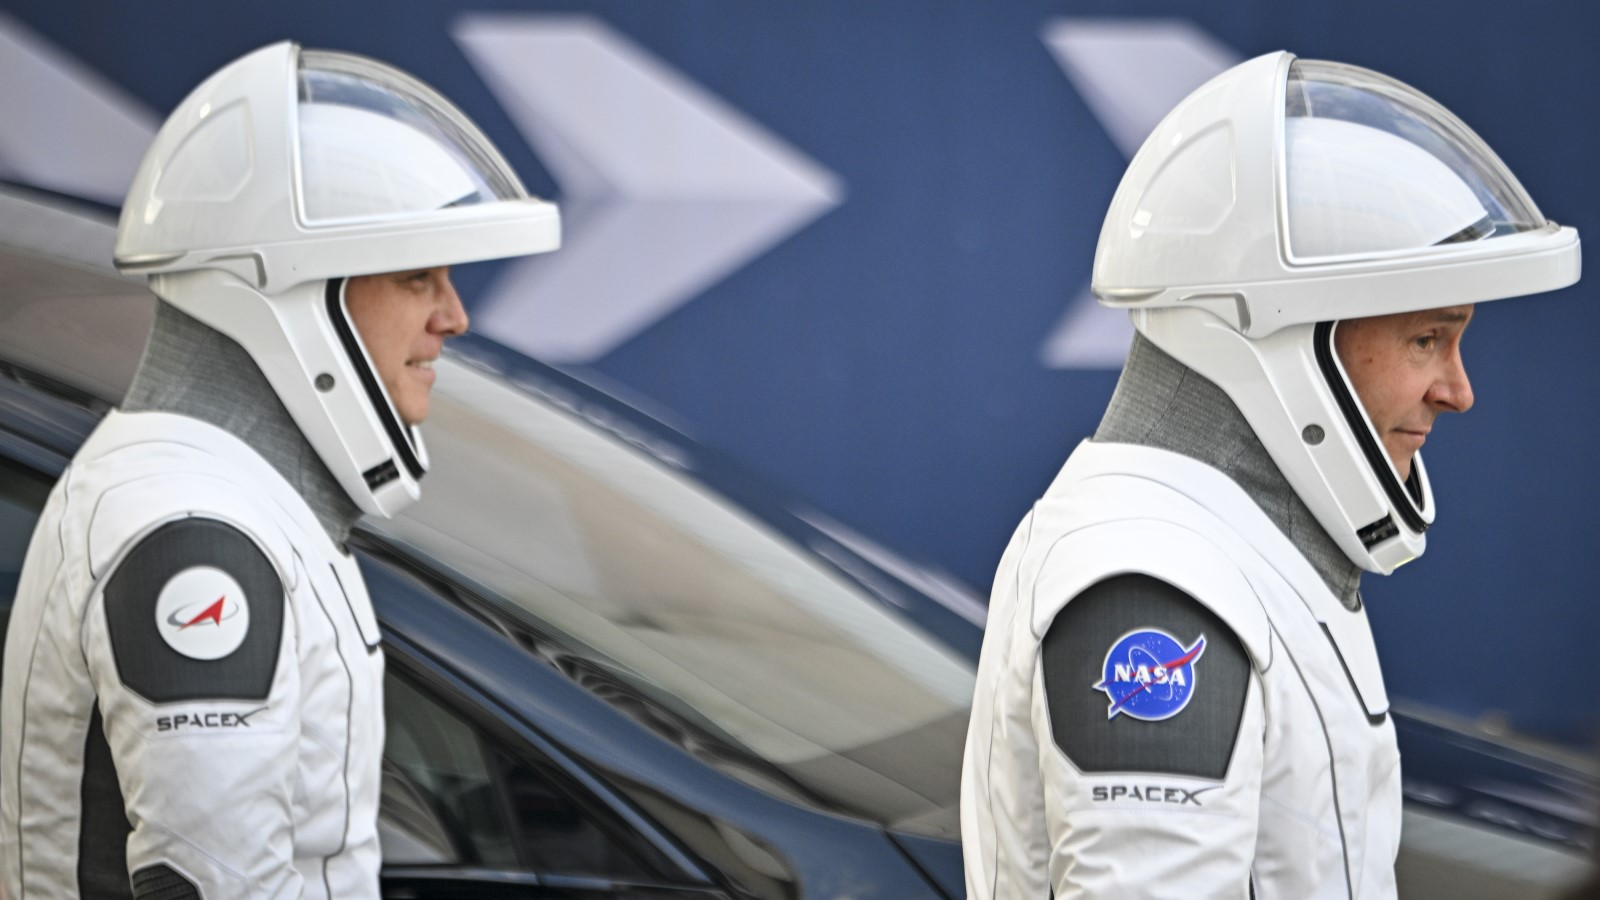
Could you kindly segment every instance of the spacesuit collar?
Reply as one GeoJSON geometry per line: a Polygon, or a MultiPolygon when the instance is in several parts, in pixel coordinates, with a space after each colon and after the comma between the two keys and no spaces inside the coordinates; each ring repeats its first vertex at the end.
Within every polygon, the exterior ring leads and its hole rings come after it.
{"type": "Polygon", "coordinates": [[[1358,607],[1360,570],[1335,543],[1287,481],[1234,403],[1222,390],[1136,332],[1127,362],[1110,403],[1093,440],[1104,443],[1126,443],[1153,447],[1185,455],[1218,469],[1239,485],[1310,562],[1336,597],[1348,608],[1358,607]]]}
{"type": "Polygon", "coordinates": [[[121,407],[128,412],[163,411],[192,417],[232,433],[270,463],[303,498],[336,545],[342,546],[361,512],[310,445],[254,361],[235,341],[163,301],[159,303],[147,348],[121,407]]]}

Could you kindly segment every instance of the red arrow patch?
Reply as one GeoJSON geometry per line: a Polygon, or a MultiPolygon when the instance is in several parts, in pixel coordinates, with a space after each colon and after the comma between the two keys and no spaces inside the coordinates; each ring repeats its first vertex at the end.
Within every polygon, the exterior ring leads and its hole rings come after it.
{"type": "Polygon", "coordinates": [[[215,625],[220,626],[225,596],[219,597],[216,601],[195,617],[182,625],[179,629],[180,631],[207,619],[212,620],[215,625]]]}

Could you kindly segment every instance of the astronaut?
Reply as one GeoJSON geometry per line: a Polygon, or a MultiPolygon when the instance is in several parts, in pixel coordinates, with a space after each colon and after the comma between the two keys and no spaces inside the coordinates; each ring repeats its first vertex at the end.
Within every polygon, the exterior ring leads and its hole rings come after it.
{"type": "Polygon", "coordinates": [[[445,98],[404,73],[373,60],[279,43],[246,55],[218,71],[186,98],[162,127],[135,176],[119,224],[114,261],[123,272],[145,274],[160,301],[148,348],[124,403],[97,427],[51,494],[28,550],[7,638],[0,743],[0,860],[6,897],[377,897],[380,860],[376,823],[384,731],[381,633],[346,536],[359,515],[391,516],[416,500],[428,460],[420,432],[442,343],[468,326],[447,270],[453,264],[551,251],[560,243],[558,210],[529,194],[485,136],[445,98]]]}
{"type": "Polygon", "coordinates": [[[1578,234],[1546,220],[1501,161],[1455,116],[1412,88],[1365,69],[1274,53],[1238,65],[1197,90],[1162,121],[1132,161],[1108,210],[1094,261],[1093,288],[1103,304],[1129,310],[1137,334],[1113,398],[1093,439],[1080,444],[1010,540],[994,583],[964,761],[961,829],[971,898],[1117,897],[1392,898],[1401,814],[1399,760],[1386,692],[1358,586],[1362,571],[1387,573],[1422,554],[1435,500],[1419,451],[1436,416],[1473,404],[1459,345],[1476,303],[1562,288],[1579,278],[1578,234]]]}

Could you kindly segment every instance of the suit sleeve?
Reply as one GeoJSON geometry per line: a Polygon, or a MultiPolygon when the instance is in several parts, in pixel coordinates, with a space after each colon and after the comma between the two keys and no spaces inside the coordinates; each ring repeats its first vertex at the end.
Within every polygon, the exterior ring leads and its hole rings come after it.
{"type": "Polygon", "coordinates": [[[1259,677],[1235,632],[1206,605],[1173,585],[1148,575],[1128,574],[1099,581],[1068,601],[1050,623],[1041,641],[1034,705],[1034,727],[1040,744],[1050,845],[1050,876],[1057,898],[1147,897],[1151,898],[1248,897],[1255,842],[1262,755],[1263,723],[1259,677]]]}
{"type": "Polygon", "coordinates": [[[299,732],[298,671],[285,577],[256,540],[238,526],[213,518],[189,517],[163,525],[139,540],[97,584],[82,632],[101,723],[127,818],[126,870],[135,898],[300,896],[301,878],[293,863],[292,817],[299,732]]]}

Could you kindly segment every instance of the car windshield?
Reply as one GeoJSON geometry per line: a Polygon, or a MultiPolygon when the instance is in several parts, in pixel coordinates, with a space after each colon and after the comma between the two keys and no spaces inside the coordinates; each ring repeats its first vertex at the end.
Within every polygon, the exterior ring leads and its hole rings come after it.
{"type": "Polygon", "coordinates": [[[369,521],[371,527],[513,605],[562,646],[562,670],[659,731],[661,711],[693,730],[678,743],[731,774],[779,794],[918,833],[954,838],[961,752],[974,681],[974,662],[945,646],[735,505],[634,446],[461,360],[442,359],[427,430],[432,466],[423,500],[393,521],[369,521]]]}

